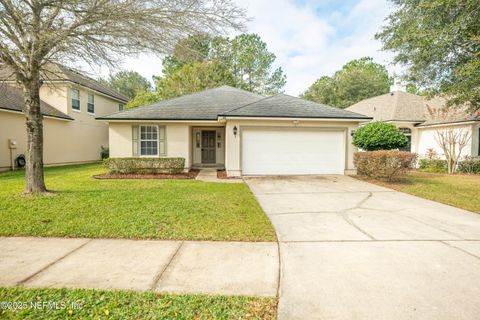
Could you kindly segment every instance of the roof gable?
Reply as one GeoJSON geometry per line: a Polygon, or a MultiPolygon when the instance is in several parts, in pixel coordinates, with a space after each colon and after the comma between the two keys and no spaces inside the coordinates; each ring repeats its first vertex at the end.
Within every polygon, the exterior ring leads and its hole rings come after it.
{"type": "MultiPolygon", "coordinates": [[[[23,93],[21,89],[4,84],[0,84],[0,109],[13,111],[20,112],[24,112],[24,104],[23,93]]],[[[73,118],[55,108],[49,104],[42,101],[40,103],[40,107],[42,115],[57,118],[68,120],[74,120],[73,118]]]]}

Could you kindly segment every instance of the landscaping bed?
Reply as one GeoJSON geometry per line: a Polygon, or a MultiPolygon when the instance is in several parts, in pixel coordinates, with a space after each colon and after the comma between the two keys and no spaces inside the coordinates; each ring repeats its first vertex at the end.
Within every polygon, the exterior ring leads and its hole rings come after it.
{"type": "Polygon", "coordinates": [[[19,319],[46,319],[50,320],[63,319],[197,319],[259,319],[272,320],[276,318],[277,298],[266,298],[231,296],[181,295],[160,294],[152,292],[114,291],[109,291],[85,289],[35,289],[13,288],[0,288],[0,300],[2,304],[0,311],[0,318],[8,320],[19,319]],[[3,307],[4,303],[10,303],[11,308],[3,307]]]}
{"type": "Polygon", "coordinates": [[[260,241],[275,241],[276,237],[272,225],[248,188],[245,184],[226,184],[202,182],[189,179],[93,179],[92,176],[105,174],[107,170],[101,163],[93,164],[45,168],[46,186],[52,192],[47,196],[23,196],[25,185],[24,171],[0,173],[0,210],[2,217],[0,228],[0,236],[33,236],[150,239],[177,240],[260,241]]]}
{"type": "Polygon", "coordinates": [[[362,180],[421,197],[474,212],[480,213],[480,176],[474,175],[456,174],[452,175],[440,173],[429,173],[417,171],[410,171],[410,172],[392,181],[389,181],[358,176],[355,177],[362,180]]]}
{"type": "Polygon", "coordinates": [[[92,176],[96,179],[195,179],[200,171],[196,169],[190,169],[188,173],[168,174],[164,174],[160,173],[154,174],[141,174],[127,173],[121,174],[123,173],[105,173],[92,176]]]}
{"type": "Polygon", "coordinates": [[[217,178],[220,179],[242,179],[239,177],[229,177],[227,174],[226,170],[217,170],[217,178]]]}

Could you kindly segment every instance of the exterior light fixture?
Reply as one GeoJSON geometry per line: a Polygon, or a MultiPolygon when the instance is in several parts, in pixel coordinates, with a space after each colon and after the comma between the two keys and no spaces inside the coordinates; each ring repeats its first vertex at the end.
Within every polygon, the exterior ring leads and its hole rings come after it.
{"type": "Polygon", "coordinates": [[[351,134],[352,138],[355,134],[356,130],[351,130],[350,136],[351,134]]]}
{"type": "Polygon", "coordinates": [[[238,132],[238,130],[237,126],[234,126],[233,131],[234,136],[236,137],[238,132]]]}

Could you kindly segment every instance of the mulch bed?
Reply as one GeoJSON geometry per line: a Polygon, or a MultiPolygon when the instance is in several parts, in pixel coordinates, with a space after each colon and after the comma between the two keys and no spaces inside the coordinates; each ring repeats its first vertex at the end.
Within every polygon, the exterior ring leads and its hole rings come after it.
{"type": "Polygon", "coordinates": [[[94,175],[93,178],[98,179],[155,179],[195,179],[199,172],[199,170],[195,169],[191,169],[188,173],[172,174],[116,174],[112,174],[106,173],[104,174],[94,175]]]}
{"type": "Polygon", "coordinates": [[[241,179],[238,177],[229,177],[227,174],[226,170],[217,170],[217,178],[220,179],[241,179]]]}

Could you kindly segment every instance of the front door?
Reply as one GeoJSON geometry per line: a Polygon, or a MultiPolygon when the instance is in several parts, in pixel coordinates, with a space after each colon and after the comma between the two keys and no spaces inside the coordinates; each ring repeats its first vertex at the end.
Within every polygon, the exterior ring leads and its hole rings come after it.
{"type": "Polygon", "coordinates": [[[216,131],[202,131],[201,134],[202,138],[201,151],[202,163],[208,164],[212,164],[216,163],[216,131]]]}

